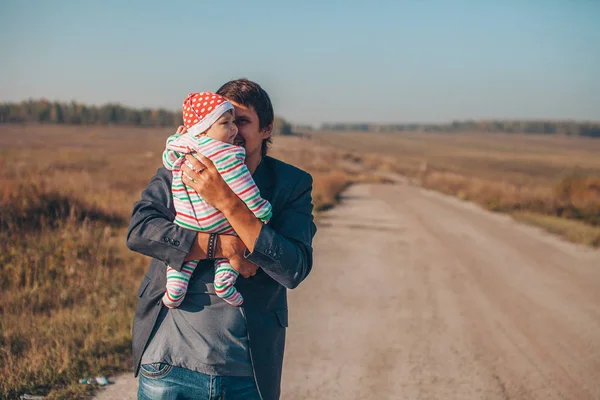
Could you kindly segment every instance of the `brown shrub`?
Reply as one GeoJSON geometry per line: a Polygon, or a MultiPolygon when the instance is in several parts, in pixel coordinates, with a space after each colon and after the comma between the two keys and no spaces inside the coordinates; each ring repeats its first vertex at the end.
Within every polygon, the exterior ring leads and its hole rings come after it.
{"type": "Polygon", "coordinates": [[[35,183],[16,183],[6,180],[0,199],[0,228],[10,233],[19,233],[39,229],[43,227],[52,228],[65,219],[69,218],[81,221],[85,220],[100,221],[107,224],[116,225],[123,225],[127,222],[121,217],[111,212],[107,212],[95,206],[85,204],[80,200],[70,197],[53,190],[47,190],[42,185],[35,183]]]}
{"type": "Polygon", "coordinates": [[[556,198],[557,208],[557,215],[567,218],[583,220],[593,225],[600,225],[600,177],[583,176],[578,174],[572,174],[560,180],[554,187],[554,194],[556,198]]]}
{"type": "Polygon", "coordinates": [[[429,172],[423,176],[421,181],[423,186],[456,196],[464,200],[473,201],[491,210],[506,212],[525,211],[545,215],[552,215],[572,219],[577,219],[593,225],[600,225],[600,178],[581,176],[568,176],[562,179],[553,187],[534,187],[518,185],[499,180],[494,181],[472,178],[450,172],[429,172]]]}
{"type": "Polygon", "coordinates": [[[339,196],[343,190],[351,184],[353,180],[345,173],[340,171],[333,171],[335,172],[323,173],[317,172],[312,174],[314,182],[312,196],[313,194],[313,202],[316,211],[322,211],[333,207],[339,200],[339,196]]]}

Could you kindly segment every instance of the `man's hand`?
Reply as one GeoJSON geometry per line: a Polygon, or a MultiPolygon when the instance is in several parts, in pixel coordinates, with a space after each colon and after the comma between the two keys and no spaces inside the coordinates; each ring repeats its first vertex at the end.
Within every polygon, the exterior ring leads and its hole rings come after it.
{"type": "Polygon", "coordinates": [[[216,258],[225,258],[230,259],[236,257],[242,257],[243,259],[246,250],[246,246],[244,244],[238,236],[230,235],[225,235],[219,234],[217,238],[215,252],[216,258]]]}
{"type": "Polygon", "coordinates": [[[244,257],[235,256],[228,259],[232,267],[241,275],[245,278],[248,278],[256,275],[258,269],[257,265],[245,259],[244,257]]]}
{"type": "Polygon", "coordinates": [[[182,163],[182,182],[193,189],[209,204],[221,211],[237,206],[241,201],[224,180],[211,160],[201,154],[197,153],[198,159],[190,154],[186,154],[186,163],[182,163]],[[187,163],[191,164],[193,169],[188,166],[187,163]]]}

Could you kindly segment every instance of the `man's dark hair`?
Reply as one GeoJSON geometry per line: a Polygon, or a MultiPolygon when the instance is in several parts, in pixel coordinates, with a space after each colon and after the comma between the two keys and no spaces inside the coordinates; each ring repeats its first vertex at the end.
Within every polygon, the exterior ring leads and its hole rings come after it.
{"type": "MultiPolygon", "coordinates": [[[[274,113],[271,101],[266,91],[256,83],[245,78],[240,78],[226,83],[218,89],[217,94],[221,95],[235,102],[245,106],[252,106],[258,115],[259,121],[259,128],[261,132],[273,124],[274,118],[274,113]]],[[[272,142],[272,136],[263,140],[261,149],[262,157],[266,155],[269,146],[272,142]]]]}

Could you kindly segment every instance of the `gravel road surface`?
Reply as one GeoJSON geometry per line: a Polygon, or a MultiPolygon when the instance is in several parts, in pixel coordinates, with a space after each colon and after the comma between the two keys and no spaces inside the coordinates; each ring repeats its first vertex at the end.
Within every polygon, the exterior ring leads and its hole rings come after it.
{"type": "MultiPolygon", "coordinates": [[[[319,231],[315,240],[315,265],[312,273],[300,287],[289,293],[290,323],[287,340],[281,399],[600,399],[600,251],[567,243],[538,229],[520,224],[506,216],[490,213],[468,203],[407,184],[373,185],[353,185],[345,192],[341,205],[323,214],[318,221],[319,231]]],[[[117,382],[101,392],[96,399],[135,399],[137,382],[129,374],[116,377],[117,382]]]]}

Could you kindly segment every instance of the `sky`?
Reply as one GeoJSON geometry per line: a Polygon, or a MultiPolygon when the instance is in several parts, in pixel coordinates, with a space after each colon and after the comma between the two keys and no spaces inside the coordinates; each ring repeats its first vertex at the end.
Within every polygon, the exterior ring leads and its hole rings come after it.
{"type": "Polygon", "coordinates": [[[325,122],[359,122],[382,123],[435,122],[470,119],[555,119],[600,120],[600,0],[505,0],[287,1],[141,1],[0,0],[0,101],[19,101],[30,98],[80,102],[97,105],[114,102],[133,107],[160,107],[178,111],[188,92],[217,90],[222,83],[244,76],[259,83],[270,95],[277,114],[294,123],[318,125],[325,122]]]}

